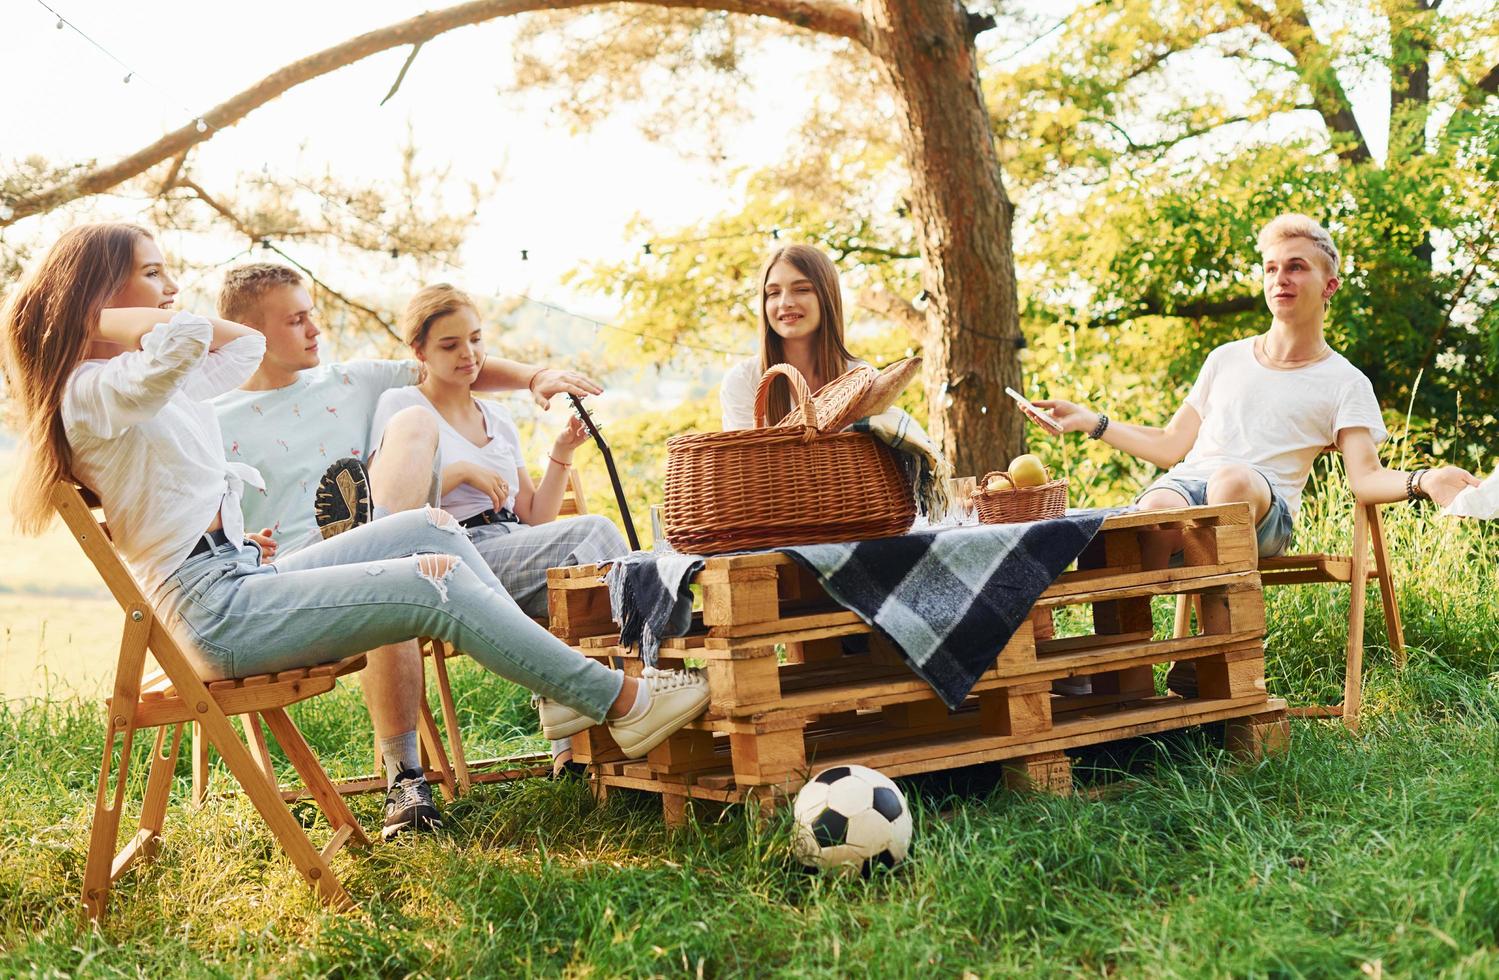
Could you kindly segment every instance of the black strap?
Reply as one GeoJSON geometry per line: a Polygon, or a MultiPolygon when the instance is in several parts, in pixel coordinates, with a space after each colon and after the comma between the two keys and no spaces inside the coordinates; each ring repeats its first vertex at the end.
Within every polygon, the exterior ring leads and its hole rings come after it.
{"type": "Polygon", "coordinates": [[[640,551],[640,545],[612,455],[598,428],[584,408],[580,399],[575,395],[568,393],[574,410],[595,442],[603,456],[630,546],[632,550],[640,551]]]}
{"type": "Polygon", "coordinates": [[[460,521],[460,525],[467,529],[502,523],[520,523],[519,517],[506,507],[499,510],[490,509],[460,521]]]}

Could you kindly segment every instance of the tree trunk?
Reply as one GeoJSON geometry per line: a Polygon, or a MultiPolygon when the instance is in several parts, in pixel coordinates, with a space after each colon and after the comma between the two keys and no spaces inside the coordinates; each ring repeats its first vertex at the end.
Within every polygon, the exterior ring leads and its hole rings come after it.
{"type": "Polygon", "coordinates": [[[1020,389],[1019,349],[1021,345],[1011,233],[1013,208],[1006,195],[977,73],[975,50],[965,9],[951,0],[866,0],[865,15],[870,29],[869,46],[879,60],[898,102],[904,147],[911,171],[913,210],[924,260],[924,287],[928,296],[926,349],[931,432],[960,475],[980,475],[987,470],[1003,468],[1024,446],[1024,420],[1004,391],[1006,385],[1020,389]]]}

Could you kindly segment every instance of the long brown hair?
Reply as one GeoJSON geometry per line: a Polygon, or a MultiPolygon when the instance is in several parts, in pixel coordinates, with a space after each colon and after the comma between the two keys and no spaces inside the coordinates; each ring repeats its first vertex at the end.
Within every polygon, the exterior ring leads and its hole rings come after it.
{"type": "MultiPolygon", "coordinates": [[[[771,326],[766,311],[766,282],[773,267],[780,261],[789,262],[811,282],[820,310],[819,343],[816,357],[817,369],[824,384],[845,373],[852,356],[845,345],[842,302],[837,270],[831,260],[821,251],[811,246],[798,244],[777,249],[769,256],[760,273],[759,308],[761,342],[760,361],[761,372],[786,361],[784,342],[771,326]]],[[[771,385],[766,419],[773,425],[791,411],[790,384],[778,377],[771,385]]]]}
{"type": "Polygon", "coordinates": [[[71,477],[71,451],[62,421],[61,402],[69,378],[85,356],[105,305],[124,286],[135,269],[137,242],[152,237],[145,229],[125,223],[99,223],[77,226],[63,233],[9,299],[0,318],[5,353],[4,366],[11,393],[17,403],[23,436],[22,461],[13,499],[13,518],[23,533],[38,534],[49,524],[51,491],[54,482],[71,477]]]}

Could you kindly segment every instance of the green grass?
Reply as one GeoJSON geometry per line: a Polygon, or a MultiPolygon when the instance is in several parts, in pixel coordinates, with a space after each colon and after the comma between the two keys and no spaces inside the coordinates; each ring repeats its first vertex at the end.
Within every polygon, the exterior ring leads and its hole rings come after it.
{"type": "MultiPolygon", "coordinates": [[[[1499,813],[1493,781],[1499,736],[1495,651],[1499,646],[1499,549],[1492,529],[1387,507],[1411,665],[1396,675],[1372,603],[1365,726],[1356,737],[1327,722],[1296,723],[1290,753],[1249,767],[1222,756],[1208,730],[1128,743],[1083,757],[1077,773],[1093,791],[1068,799],[1019,795],[997,788],[989,770],[903,782],[917,814],[916,853],[898,872],[864,881],[803,875],[790,861],[785,817],[757,830],[737,808],[668,832],[655,797],[616,795],[600,808],[576,782],[483,787],[445,810],[454,830],[437,838],[344,852],[334,862],[361,908],[341,915],[321,910],[238,794],[200,812],[174,803],[160,859],[122,879],[103,929],[80,927],[76,915],[102,714],[95,703],[59,697],[0,709],[0,975],[737,975],[1350,976],[1499,976],[1499,813]]],[[[1340,686],[1347,590],[1299,586],[1269,593],[1269,674],[1273,691],[1300,700],[1335,700],[1340,686]]],[[[454,679],[472,754],[535,749],[534,720],[522,692],[461,663],[454,679]]],[[[368,727],[355,690],[347,687],[294,710],[310,741],[337,775],[368,769],[368,727]]],[[[1346,548],[1348,503],[1308,502],[1298,549],[1346,548]]],[[[353,804],[367,827],[378,822],[379,799],[365,796],[353,804]]]]}

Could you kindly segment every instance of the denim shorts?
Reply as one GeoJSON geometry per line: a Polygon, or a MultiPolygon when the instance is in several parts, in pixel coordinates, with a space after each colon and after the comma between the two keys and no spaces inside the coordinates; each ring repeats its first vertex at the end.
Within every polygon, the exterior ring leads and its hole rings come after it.
{"type": "MultiPolygon", "coordinates": [[[[1257,544],[1259,557],[1274,557],[1284,553],[1292,540],[1293,518],[1284,499],[1266,479],[1271,494],[1271,505],[1256,527],[1257,544]]],[[[1157,479],[1136,497],[1136,502],[1155,489],[1172,490],[1193,506],[1207,505],[1207,481],[1169,477],[1157,479]]]]}

